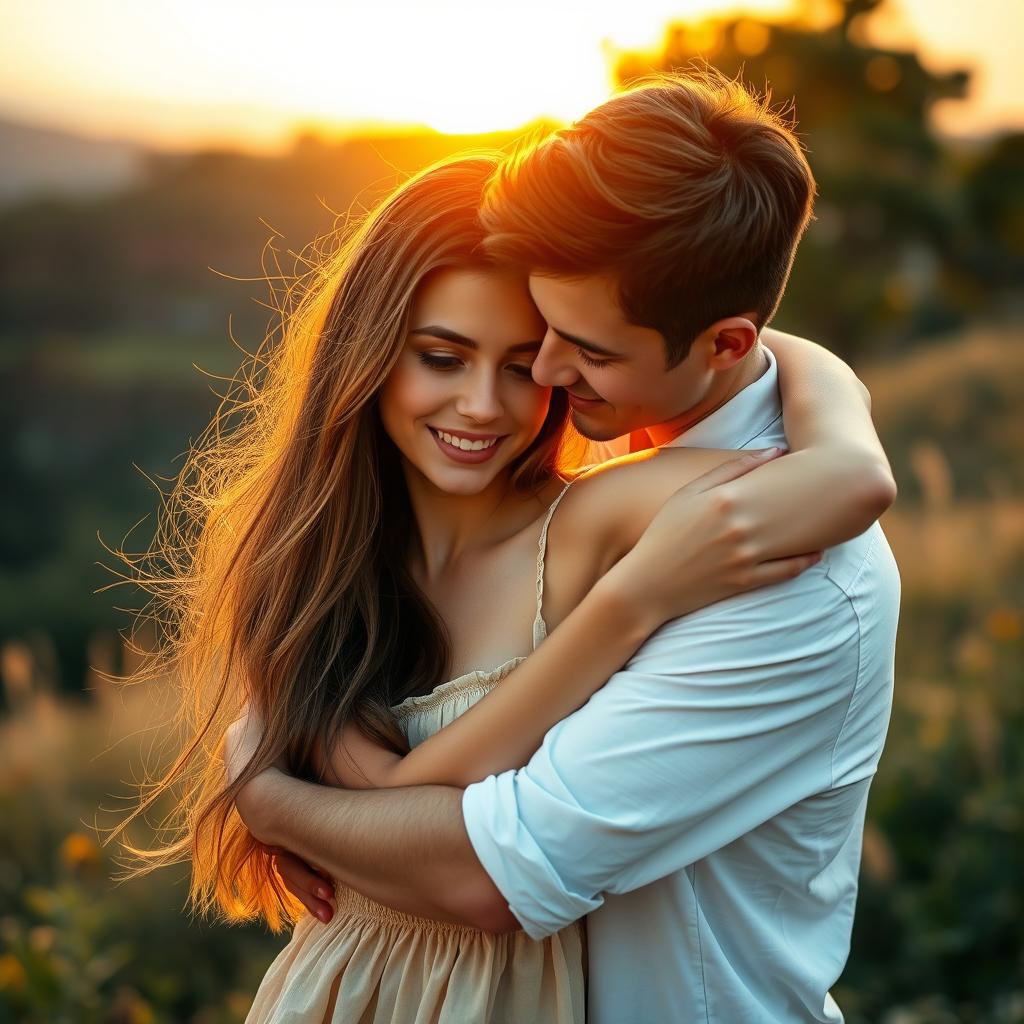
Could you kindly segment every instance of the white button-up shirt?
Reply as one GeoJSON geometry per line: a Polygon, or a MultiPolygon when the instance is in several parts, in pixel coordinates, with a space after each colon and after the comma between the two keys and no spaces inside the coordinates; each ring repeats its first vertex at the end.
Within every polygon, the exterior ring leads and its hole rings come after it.
{"type": "MultiPolygon", "coordinates": [[[[584,707],[554,727],[526,768],[491,777],[466,789],[462,812],[474,850],[529,936],[539,939],[588,914],[588,1019],[594,1024],[637,1024],[843,1021],[830,992],[849,955],[867,791],[881,753],[890,713],[899,590],[898,570],[878,524],[855,539],[826,552],[822,562],[794,580],[732,598],[663,625],[584,707]]],[[[676,445],[741,449],[785,444],[775,362],[764,375],[675,441],[676,445]]]]}

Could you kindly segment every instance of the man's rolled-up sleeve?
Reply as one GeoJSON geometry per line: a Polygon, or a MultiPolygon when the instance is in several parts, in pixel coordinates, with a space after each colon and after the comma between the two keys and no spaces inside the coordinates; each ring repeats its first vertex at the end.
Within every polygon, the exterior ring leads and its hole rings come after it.
{"type": "Polygon", "coordinates": [[[845,594],[815,569],[794,581],[726,601],[665,625],[584,707],[552,728],[527,766],[467,787],[463,801],[464,819],[474,851],[529,936],[541,939],[602,905],[604,892],[625,893],[687,866],[738,838],[798,801],[832,786],[832,758],[857,681],[859,642],[858,620],[845,594]]]}

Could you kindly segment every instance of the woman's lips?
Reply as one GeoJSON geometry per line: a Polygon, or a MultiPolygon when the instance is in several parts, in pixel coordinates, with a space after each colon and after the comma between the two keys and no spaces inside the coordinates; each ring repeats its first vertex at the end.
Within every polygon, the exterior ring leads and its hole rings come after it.
{"type": "MultiPolygon", "coordinates": [[[[507,435],[498,437],[494,444],[479,450],[465,450],[456,447],[441,438],[436,428],[428,427],[429,432],[442,452],[453,461],[462,464],[477,464],[485,462],[492,458],[505,439],[507,435]]],[[[489,440],[496,435],[476,435],[461,432],[456,436],[463,437],[469,440],[489,440]]]]}

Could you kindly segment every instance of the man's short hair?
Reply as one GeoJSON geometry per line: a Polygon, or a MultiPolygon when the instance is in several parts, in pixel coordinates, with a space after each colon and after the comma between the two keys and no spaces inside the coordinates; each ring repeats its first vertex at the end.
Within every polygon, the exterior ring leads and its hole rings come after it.
{"type": "Polygon", "coordinates": [[[534,273],[573,277],[608,274],[617,282],[620,306],[629,322],[658,330],[665,338],[669,368],[684,360],[696,336],[720,318],[752,312],[759,330],[774,314],[789,275],[797,244],[810,219],[816,183],[791,125],[738,82],[709,70],[698,73],[658,76],[614,96],[577,122],[514,154],[498,169],[487,188],[481,214],[490,255],[534,273]]]}

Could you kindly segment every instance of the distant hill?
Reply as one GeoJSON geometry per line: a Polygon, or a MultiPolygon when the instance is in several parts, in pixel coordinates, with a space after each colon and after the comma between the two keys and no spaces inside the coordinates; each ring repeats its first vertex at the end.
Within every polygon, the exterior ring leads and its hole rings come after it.
{"type": "Polygon", "coordinates": [[[95,139],[64,131],[40,127],[0,118],[0,204],[8,204],[43,195],[65,195],[84,196],[117,190],[134,182],[139,177],[144,151],[140,145],[125,141],[95,139]]]}

